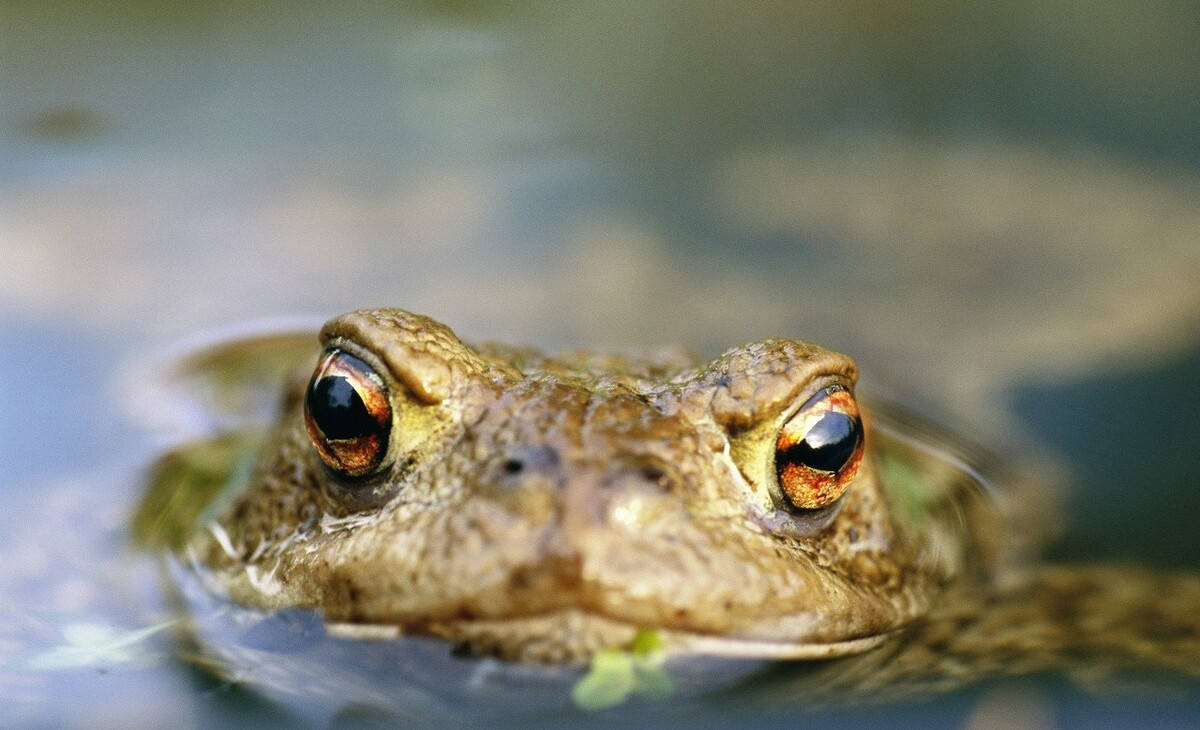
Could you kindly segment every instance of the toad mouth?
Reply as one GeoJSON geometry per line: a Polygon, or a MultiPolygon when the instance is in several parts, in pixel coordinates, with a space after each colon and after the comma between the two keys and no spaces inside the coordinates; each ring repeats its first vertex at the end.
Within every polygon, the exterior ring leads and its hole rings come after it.
{"type": "MultiPolygon", "coordinates": [[[[541,614],[503,618],[469,619],[430,622],[411,634],[429,635],[461,643],[473,651],[510,659],[552,662],[584,662],[597,651],[618,650],[630,646],[639,632],[651,628],[573,608],[541,614]]],[[[677,629],[655,629],[668,654],[783,661],[825,659],[861,653],[878,646],[896,632],[890,632],[836,641],[780,641],[722,636],[677,629]]],[[[356,640],[386,640],[408,635],[403,627],[394,624],[330,622],[326,628],[332,636],[356,640]]]]}

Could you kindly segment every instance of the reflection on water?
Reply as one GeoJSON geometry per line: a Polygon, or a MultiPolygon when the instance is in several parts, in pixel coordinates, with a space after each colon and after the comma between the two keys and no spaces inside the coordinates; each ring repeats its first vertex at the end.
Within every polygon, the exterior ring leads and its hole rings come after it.
{"type": "MultiPolygon", "coordinates": [[[[1200,546],[1185,517],[1198,440],[1187,394],[1195,381],[1200,270],[1196,71],[1195,9],[1169,4],[977,3],[948,12],[934,4],[713,4],[683,13],[669,4],[629,3],[582,8],[530,2],[498,7],[463,2],[393,10],[372,5],[90,5],[12,1],[0,4],[0,339],[8,352],[0,381],[4,454],[0,659],[1,724],[208,724],[236,719],[286,723],[288,715],[198,677],[120,653],[121,638],[167,619],[150,567],[123,553],[119,523],[135,501],[136,472],[160,447],[119,416],[113,386],[147,351],[229,322],[393,304],[437,315],[473,339],[597,346],[681,344],[707,352],[769,334],[806,337],[855,354],[870,386],[891,388],[971,425],[975,436],[1065,457],[1078,504],[1062,555],[1130,557],[1196,569],[1200,546]],[[43,651],[83,646],[97,661],[64,673],[11,672],[43,651]]],[[[1007,688],[951,696],[935,706],[814,719],[986,725],[1007,688]]],[[[1064,724],[1099,716],[1090,701],[1052,681],[1032,689],[1031,718],[1064,724]]],[[[1125,706],[1129,721],[1195,724],[1196,703],[1142,698],[1125,706]]],[[[162,633],[137,642],[159,656],[172,649],[162,633]]]]}
{"type": "Polygon", "coordinates": [[[1055,556],[1075,559],[1101,556],[1118,560],[1145,560],[1160,564],[1196,569],[1196,537],[1193,517],[1200,508],[1200,492],[1185,486],[1194,483],[1200,470],[1200,421],[1180,415],[1200,412],[1200,349],[1145,367],[1131,367],[1067,382],[1026,384],[1014,390],[1013,407],[1019,418],[1046,445],[1069,460],[1081,486],[1071,504],[1072,519],[1064,540],[1055,551],[1055,556]],[[1055,410],[1076,414],[1069,428],[1062,428],[1055,410]]]}

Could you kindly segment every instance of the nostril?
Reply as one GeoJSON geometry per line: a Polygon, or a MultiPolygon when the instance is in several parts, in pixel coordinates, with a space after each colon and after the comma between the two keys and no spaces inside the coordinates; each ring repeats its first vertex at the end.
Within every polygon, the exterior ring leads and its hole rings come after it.
{"type": "Polygon", "coordinates": [[[535,473],[548,473],[557,468],[560,463],[558,452],[554,448],[542,445],[515,448],[508,451],[498,465],[499,472],[506,477],[515,477],[535,473]]]}
{"type": "Polygon", "coordinates": [[[670,468],[655,461],[631,464],[622,470],[625,476],[626,483],[632,485],[633,481],[652,487],[656,490],[663,492],[669,492],[673,490],[676,479],[674,473],[670,468]]]}
{"type": "Polygon", "coordinates": [[[620,526],[624,529],[636,532],[651,524],[677,514],[682,503],[673,496],[679,492],[679,477],[674,468],[651,457],[635,457],[608,472],[596,491],[587,492],[587,500],[582,500],[581,511],[587,513],[591,524],[620,526]]]}
{"type": "Polygon", "coordinates": [[[508,445],[490,461],[485,473],[480,475],[477,485],[479,492],[487,498],[495,501],[514,515],[538,523],[548,521],[555,505],[556,495],[560,490],[564,479],[558,453],[554,448],[544,445],[508,445]]]}
{"type": "Polygon", "coordinates": [[[662,468],[652,465],[645,465],[640,468],[639,473],[642,479],[665,488],[667,485],[667,477],[666,473],[662,468]]]}

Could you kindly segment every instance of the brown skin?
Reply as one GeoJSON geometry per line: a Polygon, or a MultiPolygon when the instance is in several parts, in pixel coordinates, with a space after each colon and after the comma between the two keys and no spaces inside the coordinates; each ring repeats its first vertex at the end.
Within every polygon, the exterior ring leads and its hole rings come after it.
{"type": "Polygon", "coordinates": [[[294,387],[250,484],[195,546],[238,601],[266,607],[314,606],[343,628],[387,626],[459,640],[509,658],[578,661],[600,648],[626,646],[638,628],[655,628],[677,649],[787,657],[829,656],[860,651],[925,614],[938,589],[960,571],[962,545],[935,545],[897,521],[879,479],[870,431],[861,464],[837,506],[821,514],[792,508],[777,483],[774,462],[778,433],[800,405],[831,384],[853,390],[857,372],[851,359],[806,342],[776,339],[734,348],[706,365],[669,353],[639,359],[579,352],[553,357],[503,346],[468,347],[441,323],[408,312],[387,309],[350,313],[326,323],[320,339],[367,362],[382,381],[392,411],[383,463],[364,477],[344,478],[325,465],[305,429],[303,388],[294,387]]]}

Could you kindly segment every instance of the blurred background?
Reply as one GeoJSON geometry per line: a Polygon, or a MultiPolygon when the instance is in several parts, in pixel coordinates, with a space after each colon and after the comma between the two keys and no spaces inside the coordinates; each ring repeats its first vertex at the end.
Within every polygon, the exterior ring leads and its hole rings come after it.
{"type": "MultiPolygon", "coordinates": [[[[1187,0],[988,2],[709,2],[181,3],[0,0],[0,449],[7,472],[0,494],[12,514],[19,494],[138,462],[150,448],[114,400],[113,379],[146,351],[236,323],[278,316],[324,317],[363,306],[398,306],[433,315],[467,338],[595,348],[682,344],[703,354],[773,334],[815,340],[858,358],[866,385],[943,414],[1016,460],[1035,451],[1060,458],[1073,490],[1060,557],[1110,558],[1200,568],[1200,418],[1200,6],[1187,0]]],[[[102,487],[126,511],[138,487],[128,472],[102,487]]]]}

